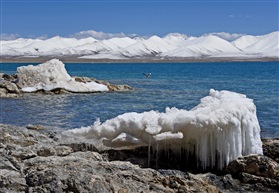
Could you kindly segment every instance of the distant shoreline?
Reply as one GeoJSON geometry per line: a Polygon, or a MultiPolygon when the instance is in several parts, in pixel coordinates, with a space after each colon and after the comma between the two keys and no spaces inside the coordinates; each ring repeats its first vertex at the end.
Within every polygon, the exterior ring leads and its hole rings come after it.
{"type": "Polygon", "coordinates": [[[60,60],[64,63],[187,63],[198,62],[196,63],[203,62],[279,62],[279,57],[269,57],[247,58],[225,57],[215,57],[193,58],[163,58],[165,59],[157,58],[143,58],[121,59],[88,59],[73,57],[59,57],[56,56],[52,57],[38,57],[34,58],[22,57],[1,57],[0,59],[0,63],[40,63],[45,62],[51,59],[56,58],[60,60]]]}

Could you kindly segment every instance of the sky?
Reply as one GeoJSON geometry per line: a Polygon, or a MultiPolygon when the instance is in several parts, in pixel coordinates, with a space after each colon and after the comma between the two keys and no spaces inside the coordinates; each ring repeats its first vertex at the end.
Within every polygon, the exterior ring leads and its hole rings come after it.
{"type": "Polygon", "coordinates": [[[163,36],[169,33],[180,33],[195,36],[215,32],[224,32],[241,34],[262,35],[279,30],[279,0],[174,0],[78,0],[1,0],[1,34],[8,36],[36,38],[37,37],[70,36],[81,31],[94,30],[99,32],[112,33],[137,34],[141,36],[147,36],[154,35],[163,36]]]}

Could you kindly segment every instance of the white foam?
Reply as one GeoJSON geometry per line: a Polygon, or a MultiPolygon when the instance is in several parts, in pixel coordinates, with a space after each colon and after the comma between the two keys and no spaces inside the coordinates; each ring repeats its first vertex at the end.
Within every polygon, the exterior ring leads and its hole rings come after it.
{"type": "Polygon", "coordinates": [[[56,89],[61,88],[71,92],[90,92],[107,91],[109,90],[107,86],[102,84],[99,84],[95,82],[88,82],[84,83],[82,82],[78,82],[67,73],[65,66],[62,62],[56,59],[53,59],[37,66],[30,65],[17,68],[19,83],[22,87],[22,92],[34,92],[40,90],[50,91],[56,89]]]}
{"type": "Polygon", "coordinates": [[[256,108],[252,100],[248,98],[244,95],[228,91],[216,91],[211,89],[209,95],[201,99],[201,103],[190,111],[174,108],[166,108],[165,112],[161,113],[154,111],[139,113],[132,112],[123,114],[102,123],[98,120],[91,127],[87,127],[65,131],[63,134],[67,136],[81,137],[94,140],[101,140],[106,146],[127,148],[130,145],[152,146],[158,150],[162,150],[166,147],[179,155],[182,149],[189,153],[193,153],[200,161],[202,167],[212,167],[217,166],[221,169],[231,161],[240,156],[251,154],[262,154],[262,143],[260,137],[260,129],[256,113],[256,108]]]}

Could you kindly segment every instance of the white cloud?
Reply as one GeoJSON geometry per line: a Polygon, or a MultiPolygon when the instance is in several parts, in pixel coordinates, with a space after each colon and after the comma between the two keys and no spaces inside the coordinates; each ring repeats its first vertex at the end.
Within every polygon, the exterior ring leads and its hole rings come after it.
{"type": "Polygon", "coordinates": [[[213,35],[221,38],[228,41],[233,41],[239,38],[244,35],[247,35],[245,34],[238,34],[234,33],[232,34],[225,32],[212,32],[214,33],[204,34],[204,36],[211,35],[213,35]]]}
{"type": "Polygon", "coordinates": [[[6,34],[2,33],[1,36],[1,40],[14,40],[19,38],[21,36],[18,34],[6,34]]]}
{"type": "Polygon", "coordinates": [[[234,18],[236,16],[232,14],[231,14],[227,17],[234,18]]]}
{"type": "Polygon", "coordinates": [[[110,33],[98,32],[93,30],[89,30],[87,31],[83,31],[76,33],[72,35],[69,36],[75,38],[80,39],[85,38],[92,37],[98,40],[111,39],[109,38],[120,37],[133,37],[138,35],[136,34],[132,34],[116,33],[110,33]]]}
{"type": "Polygon", "coordinates": [[[48,39],[48,35],[37,36],[29,35],[28,38],[33,39],[37,39],[44,40],[48,39]]]}

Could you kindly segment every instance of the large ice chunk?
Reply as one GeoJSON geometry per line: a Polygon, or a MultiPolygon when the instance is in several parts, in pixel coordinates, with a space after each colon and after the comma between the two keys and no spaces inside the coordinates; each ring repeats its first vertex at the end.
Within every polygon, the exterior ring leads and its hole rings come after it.
{"type": "Polygon", "coordinates": [[[166,108],[166,112],[162,113],[153,111],[140,113],[126,113],[104,122],[96,121],[93,126],[70,130],[63,133],[66,135],[76,136],[92,139],[98,139],[102,141],[104,145],[111,147],[127,147],[130,145],[152,146],[159,151],[164,150],[170,150],[179,156],[182,150],[188,153],[194,154],[197,159],[203,168],[210,167],[219,167],[220,170],[231,161],[241,156],[252,154],[262,154],[262,143],[260,137],[260,129],[256,113],[256,108],[252,100],[248,98],[244,95],[228,91],[216,91],[211,89],[209,95],[201,99],[201,103],[190,111],[173,108],[166,108]]]}
{"type": "Polygon", "coordinates": [[[50,91],[57,89],[64,89],[71,92],[90,92],[107,91],[109,90],[107,86],[102,84],[99,84],[95,82],[88,82],[84,83],[82,82],[78,82],[67,73],[65,66],[62,62],[56,59],[51,60],[36,66],[31,65],[19,67],[17,68],[18,76],[18,80],[19,80],[18,84],[22,89],[23,92],[34,92],[40,90],[50,91]]]}

